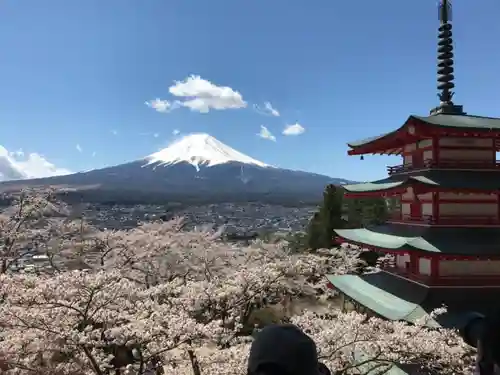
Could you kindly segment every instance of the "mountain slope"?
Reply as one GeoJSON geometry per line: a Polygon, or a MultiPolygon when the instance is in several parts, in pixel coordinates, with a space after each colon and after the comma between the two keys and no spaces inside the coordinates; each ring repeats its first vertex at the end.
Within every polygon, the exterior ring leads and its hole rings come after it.
{"type": "Polygon", "coordinates": [[[4,187],[61,185],[81,190],[104,191],[117,195],[121,192],[140,192],[144,194],[168,197],[175,200],[181,197],[217,197],[221,199],[258,199],[262,196],[285,196],[289,199],[319,199],[326,184],[331,183],[340,184],[349,182],[322,175],[273,167],[245,155],[225,145],[207,134],[194,134],[183,138],[170,146],[141,160],[115,166],[69,175],[18,182],[7,182],[0,185],[4,187]]]}
{"type": "Polygon", "coordinates": [[[183,138],[164,149],[147,157],[148,164],[156,164],[165,166],[185,162],[191,164],[198,170],[201,165],[209,167],[232,162],[236,162],[264,167],[269,166],[244,154],[243,154],[224,144],[208,134],[200,133],[195,133],[183,138]]]}

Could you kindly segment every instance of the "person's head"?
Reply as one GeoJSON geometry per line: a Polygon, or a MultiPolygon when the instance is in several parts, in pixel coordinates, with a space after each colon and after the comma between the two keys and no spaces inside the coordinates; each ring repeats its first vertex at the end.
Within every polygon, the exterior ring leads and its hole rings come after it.
{"type": "Polygon", "coordinates": [[[330,375],[330,372],[326,366],[318,362],[316,345],[312,339],[297,327],[290,324],[284,325],[271,325],[266,327],[258,333],[251,347],[248,362],[248,375],[330,375]]]}
{"type": "Polygon", "coordinates": [[[500,308],[487,315],[485,319],[484,318],[483,328],[480,340],[482,341],[483,347],[484,349],[489,351],[491,359],[495,362],[496,365],[500,367],[500,308]]]}

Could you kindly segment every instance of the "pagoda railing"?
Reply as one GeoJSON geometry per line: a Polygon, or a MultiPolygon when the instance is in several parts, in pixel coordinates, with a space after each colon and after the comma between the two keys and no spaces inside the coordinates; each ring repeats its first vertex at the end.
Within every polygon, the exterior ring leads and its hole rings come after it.
{"type": "Polygon", "coordinates": [[[467,274],[448,276],[441,276],[435,277],[428,275],[412,272],[401,267],[392,267],[386,266],[381,268],[382,270],[389,273],[401,276],[408,279],[412,280],[431,286],[500,286],[500,275],[475,275],[467,274]]]}
{"type": "Polygon", "coordinates": [[[413,216],[409,214],[394,213],[389,221],[404,222],[411,222],[423,224],[450,225],[500,225],[500,221],[497,216],[479,215],[441,215],[438,217],[431,215],[423,215],[420,217],[413,216]]]}
{"type": "Polygon", "coordinates": [[[394,174],[407,172],[415,170],[432,168],[453,169],[472,169],[495,170],[500,170],[500,161],[486,161],[480,160],[476,161],[472,160],[444,159],[438,161],[434,160],[426,160],[416,166],[410,163],[393,166],[388,166],[387,170],[390,175],[394,174]]]}

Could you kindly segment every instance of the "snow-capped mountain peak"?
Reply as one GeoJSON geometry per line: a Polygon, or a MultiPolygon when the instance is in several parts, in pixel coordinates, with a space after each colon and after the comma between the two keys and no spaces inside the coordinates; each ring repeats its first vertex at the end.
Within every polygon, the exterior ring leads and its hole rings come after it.
{"type": "Polygon", "coordinates": [[[146,157],[147,164],[167,165],[171,165],[184,162],[193,165],[198,171],[200,164],[207,167],[233,162],[255,165],[261,167],[270,167],[270,166],[237,151],[214,138],[208,134],[202,133],[195,133],[183,137],[173,143],[168,147],[146,157]]]}

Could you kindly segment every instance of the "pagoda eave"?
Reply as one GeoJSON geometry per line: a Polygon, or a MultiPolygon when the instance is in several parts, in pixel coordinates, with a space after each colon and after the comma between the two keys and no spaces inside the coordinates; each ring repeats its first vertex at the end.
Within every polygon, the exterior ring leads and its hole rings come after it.
{"type": "MultiPolygon", "coordinates": [[[[408,184],[408,186],[418,187],[419,194],[423,194],[436,192],[445,193],[476,194],[486,194],[495,193],[500,190],[486,190],[478,188],[476,189],[467,188],[469,189],[453,188],[445,188],[437,186],[430,186],[423,184],[415,183],[413,184],[408,184]]],[[[373,198],[387,198],[400,196],[406,192],[406,183],[404,188],[399,188],[401,187],[391,189],[361,192],[346,192],[344,195],[345,198],[350,199],[373,198]]]]}
{"type": "Polygon", "coordinates": [[[342,237],[343,236],[334,236],[334,242],[339,245],[344,244],[348,244],[356,246],[362,249],[365,249],[369,251],[380,252],[390,254],[397,254],[408,253],[413,250],[404,248],[396,249],[390,249],[373,245],[367,244],[342,237]]]}
{"type": "Polygon", "coordinates": [[[393,255],[412,254],[417,254],[423,258],[433,258],[441,260],[477,260],[481,259],[494,260],[500,260],[500,255],[489,255],[485,256],[469,255],[452,255],[437,253],[432,253],[424,252],[420,250],[408,247],[409,248],[404,247],[396,249],[390,249],[385,247],[366,244],[361,242],[354,241],[340,236],[335,236],[334,241],[337,245],[346,244],[353,245],[362,249],[375,252],[393,255]]]}
{"type": "Polygon", "coordinates": [[[489,171],[437,170],[427,169],[408,173],[391,175],[387,178],[373,182],[343,185],[344,192],[349,197],[372,197],[391,196],[401,194],[406,188],[411,187],[419,194],[434,192],[446,192],[470,194],[479,193],[497,193],[500,189],[500,173],[493,171],[489,171]]]}
{"type": "Polygon", "coordinates": [[[353,244],[360,247],[388,253],[398,253],[410,252],[438,256],[448,256],[462,259],[471,258],[492,259],[500,256],[500,227],[463,227],[458,230],[454,227],[423,226],[394,223],[387,223],[366,228],[350,229],[335,229],[336,241],[353,244]]]}
{"type": "MultiPolygon", "coordinates": [[[[431,288],[382,271],[374,273],[361,275],[326,275],[329,289],[335,289],[343,295],[363,306],[378,315],[389,320],[401,320],[414,323],[425,317],[427,327],[434,328],[442,327],[463,330],[475,315],[484,314],[491,306],[498,292],[498,287],[481,289],[473,288],[458,288],[453,286],[438,288],[431,288]],[[432,319],[431,312],[443,305],[447,306],[447,312],[432,319]],[[471,303],[473,307],[471,314],[471,303]]],[[[342,309],[346,306],[342,302],[342,309]]]]}
{"type": "Polygon", "coordinates": [[[378,136],[358,141],[347,143],[351,150],[348,151],[348,155],[383,154],[388,154],[397,155],[402,153],[402,147],[407,144],[423,140],[442,137],[469,138],[491,138],[495,139],[495,149],[500,151],[500,119],[475,116],[459,115],[434,115],[425,117],[419,116],[410,116],[402,126],[394,131],[378,136]]]}
{"type": "Polygon", "coordinates": [[[368,192],[350,193],[346,193],[345,192],[344,197],[348,199],[354,199],[371,198],[388,197],[392,197],[399,196],[404,193],[406,189],[392,189],[390,190],[382,191],[368,192]]]}

